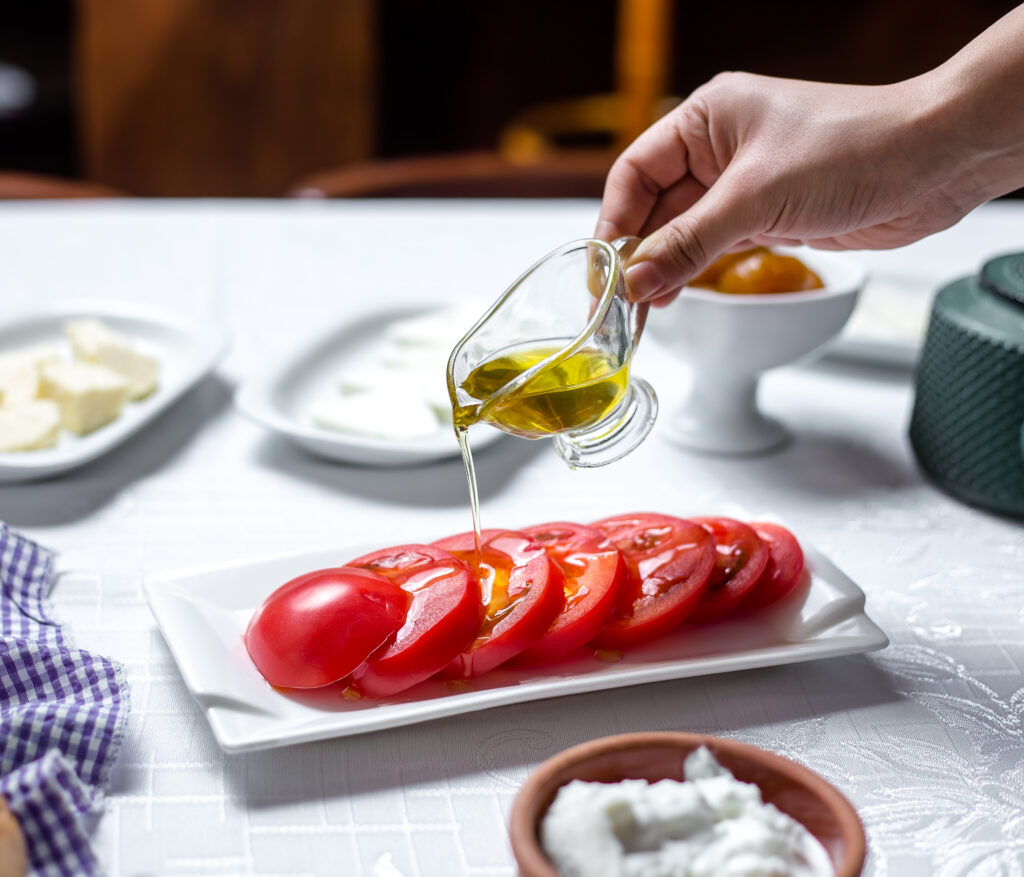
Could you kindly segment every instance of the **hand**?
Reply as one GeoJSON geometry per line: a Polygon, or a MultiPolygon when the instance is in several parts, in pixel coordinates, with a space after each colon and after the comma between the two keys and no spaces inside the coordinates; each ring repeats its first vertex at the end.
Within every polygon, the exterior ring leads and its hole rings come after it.
{"type": "Polygon", "coordinates": [[[23,877],[28,871],[28,860],[26,844],[17,819],[8,807],[4,799],[0,796],[0,876],[5,877],[23,877]]]}
{"type": "Polygon", "coordinates": [[[736,73],[720,74],[639,137],[614,163],[606,183],[596,236],[609,240],[628,233],[645,237],[627,271],[634,299],[668,303],[675,291],[725,251],[755,244],[804,244],[827,249],[899,247],[952,225],[981,202],[1023,184],[1019,109],[1011,111],[1012,83],[1024,83],[1024,7],[1018,8],[935,72],[886,87],[835,85],[736,73]]]}

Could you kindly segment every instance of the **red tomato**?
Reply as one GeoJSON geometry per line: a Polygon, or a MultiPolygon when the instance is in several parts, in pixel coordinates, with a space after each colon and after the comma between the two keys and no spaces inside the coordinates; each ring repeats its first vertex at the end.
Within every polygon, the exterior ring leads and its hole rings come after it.
{"type": "Polygon", "coordinates": [[[733,611],[753,589],[766,567],[769,557],[769,550],[751,527],[734,519],[722,517],[703,517],[692,519],[711,533],[715,541],[715,566],[707,590],[688,620],[701,623],[719,619],[733,611]]]}
{"type": "MultiPolygon", "coordinates": [[[[542,545],[522,532],[492,529],[482,531],[483,553],[477,572],[481,585],[484,619],[475,638],[441,673],[448,678],[468,678],[480,675],[519,654],[541,637],[559,614],[564,604],[561,572],[549,558],[542,545]]],[[[474,567],[476,562],[473,532],[468,532],[433,543],[474,567]]]]}
{"type": "Polygon", "coordinates": [[[480,587],[476,577],[467,565],[449,553],[435,546],[412,544],[377,551],[349,562],[348,566],[369,570],[385,577],[408,593],[411,600],[404,624],[389,645],[356,670],[352,678],[355,685],[366,696],[378,698],[398,692],[430,677],[454,659],[476,637],[483,616],[480,587]]]}
{"type": "Polygon", "coordinates": [[[593,643],[600,648],[621,648],[648,641],[677,626],[697,605],[709,582],[715,563],[714,541],[708,531],[696,523],[675,517],[650,513],[637,513],[608,518],[594,523],[594,527],[607,535],[623,555],[629,574],[616,608],[593,643]]]}
{"type": "Polygon", "coordinates": [[[271,685],[295,688],[314,688],[332,683],[348,675],[384,644],[402,627],[409,602],[408,595],[384,576],[362,569],[342,567],[315,571],[298,577],[276,589],[256,611],[249,623],[244,639],[248,651],[257,668],[271,685]]]}
{"type": "Polygon", "coordinates": [[[788,594],[800,581],[804,567],[804,555],[796,537],[787,529],[777,524],[757,522],[750,525],[767,547],[769,552],[769,561],[763,573],[742,604],[744,610],[757,609],[775,602],[788,594]]]}
{"type": "Polygon", "coordinates": [[[619,592],[627,578],[627,568],[620,552],[603,533],[591,527],[573,523],[557,522],[526,528],[522,531],[539,541],[563,574],[566,605],[554,622],[544,635],[515,659],[515,663],[532,664],[556,660],[583,646],[596,636],[616,604],[619,592]]]}

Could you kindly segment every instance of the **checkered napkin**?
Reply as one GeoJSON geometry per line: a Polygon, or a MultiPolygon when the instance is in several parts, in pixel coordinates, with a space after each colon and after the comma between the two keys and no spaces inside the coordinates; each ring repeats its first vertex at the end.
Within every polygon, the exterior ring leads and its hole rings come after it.
{"type": "Polygon", "coordinates": [[[101,811],[101,793],[119,749],[128,707],[128,692],[120,667],[103,658],[71,647],[58,624],[50,617],[46,599],[52,578],[54,553],[25,538],[0,522],[0,791],[19,820],[26,839],[33,875],[93,875],[101,872],[88,838],[87,823],[101,811]]]}

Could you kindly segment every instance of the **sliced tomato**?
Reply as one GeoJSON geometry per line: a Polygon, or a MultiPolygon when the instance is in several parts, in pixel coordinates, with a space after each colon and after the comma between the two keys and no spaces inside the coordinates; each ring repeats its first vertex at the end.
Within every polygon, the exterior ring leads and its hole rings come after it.
{"type": "Polygon", "coordinates": [[[513,660],[516,664],[536,664],[556,660],[580,648],[596,636],[615,607],[619,592],[627,577],[627,568],[620,552],[603,533],[589,526],[566,522],[555,522],[526,528],[522,531],[539,541],[563,574],[564,608],[542,637],[513,660]]]}
{"type": "Polygon", "coordinates": [[[464,562],[436,546],[409,544],[381,550],[350,561],[346,566],[364,569],[383,576],[409,594],[410,602],[404,624],[387,647],[354,671],[351,682],[366,696],[377,698],[396,693],[430,677],[451,662],[477,636],[483,616],[480,587],[475,574],[464,562]]]}
{"type": "Polygon", "coordinates": [[[329,684],[347,676],[390,639],[404,625],[409,596],[386,577],[364,569],[342,567],[314,571],[291,580],[274,591],[255,612],[243,636],[247,649],[259,672],[273,685],[294,688],[314,688],[329,684]]]}
{"type": "Polygon", "coordinates": [[[801,579],[805,564],[803,552],[795,536],[786,528],[774,523],[755,522],[750,525],[768,548],[769,560],[763,573],[742,604],[743,611],[757,609],[778,601],[791,592],[801,579]]]}
{"type": "Polygon", "coordinates": [[[693,611],[708,585],[715,563],[714,541],[708,531],[692,521],[653,513],[636,513],[603,519],[592,526],[606,534],[622,554],[628,569],[628,578],[615,610],[593,643],[600,648],[622,648],[648,641],[675,627],[693,611]]]}
{"type": "Polygon", "coordinates": [[[484,618],[474,639],[441,673],[445,678],[471,678],[487,672],[522,652],[541,637],[559,614],[564,604],[561,571],[549,558],[542,545],[530,536],[518,531],[490,529],[482,531],[482,556],[478,567],[473,532],[463,533],[433,543],[438,547],[448,551],[474,568],[480,581],[484,618]]]}
{"type": "Polygon", "coordinates": [[[715,566],[708,587],[689,620],[698,623],[702,623],[722,618],[734,610],[752,590],[764,571],[769,559],[769,551],[756,532],[745,523],[727,517],[701,517],[692,519],[710,532],[715,541],[715,566]]]}

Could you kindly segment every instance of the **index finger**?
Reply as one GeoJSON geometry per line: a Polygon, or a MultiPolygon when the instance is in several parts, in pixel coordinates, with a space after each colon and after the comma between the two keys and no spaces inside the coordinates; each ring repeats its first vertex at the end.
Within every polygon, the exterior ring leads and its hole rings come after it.
{"type": "Polygon", "coordinates": [[[607,176],[595,236],[608,241],[626,235],[639,235],[661,193],[686,176],[688,169],[687,147],[678,127],[678,117],[684,104],[664,116],[645,131],[617,158],[607,176]]]}

